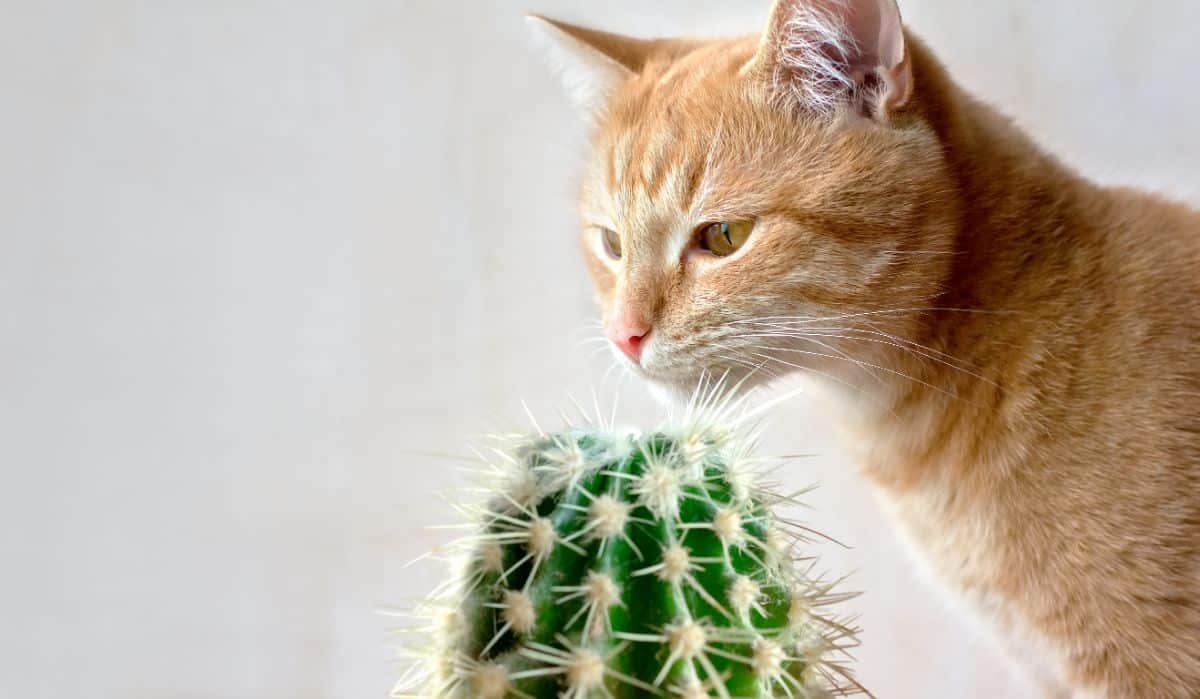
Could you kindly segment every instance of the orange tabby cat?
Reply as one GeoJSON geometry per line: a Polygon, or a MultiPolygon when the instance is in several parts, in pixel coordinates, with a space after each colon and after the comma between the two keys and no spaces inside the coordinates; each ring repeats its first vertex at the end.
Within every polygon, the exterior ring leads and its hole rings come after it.
{"type": "Polygon", "coordinates": [[[854,431],[864,470],[939,577],[978,610],[1052,695],[1121,697],[1200,697],[1200,303],[1200,215],[1147,193],[1095,186],[1045,153],[997,113],[958,88],[926,47],[902,28],[895,0],[778,0],[763,36],[724,40],[638,40],[537,18],[531,21],[558,60],[573,95],[595,118],[594,156],[583,186],[584,245],[611,341],[628,365],[655,385],[687,390],[704,370],[762,377],[800,369],[827,383],[854,431]]]}

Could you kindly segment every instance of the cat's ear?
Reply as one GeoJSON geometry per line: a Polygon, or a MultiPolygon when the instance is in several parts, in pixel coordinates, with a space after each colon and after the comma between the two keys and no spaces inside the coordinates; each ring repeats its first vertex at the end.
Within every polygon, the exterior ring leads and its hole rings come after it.
{"type": "Polygon", "coordinates": [[[577,26],[531,14],[525,17],[536,39],[543,47],[560,76],[571,98],[581,109],[590,114],[602,108],[617,88],[641,69],[653,45],[652,41],[623,36],[577,26]]]}
{"type": "Polygon", "coordinates": [[[799,101],[804,107],[825,110],[849,101],[857,101],[859,107],[875,116],[885,115],[904,106],[911,97],[913,89],[912,71],[897,0],[776,0],[754,61],[760,71],[784,97],[799,101]]]}

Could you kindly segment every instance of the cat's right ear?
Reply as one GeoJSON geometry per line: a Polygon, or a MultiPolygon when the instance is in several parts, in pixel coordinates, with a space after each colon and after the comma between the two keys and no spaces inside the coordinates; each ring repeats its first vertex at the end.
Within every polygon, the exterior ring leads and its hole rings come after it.
{"type": "Polygon", "coordinates": [[[780,94],[805,107],[824,111],[850,101],[866,101],[872,115],[881,116],[901,108],[909,101],[913,90],[912,70],[897,0],[776,0],[753,64],[780,94]]]}
{"type": "Polygon", "coordinates": [[[617,88],[641,70],[653,42],[586,28],[531,14],[525,16],[535,38],[542,47],[561,78],[572,101],[589,116],[602,109],[617,88]]]}

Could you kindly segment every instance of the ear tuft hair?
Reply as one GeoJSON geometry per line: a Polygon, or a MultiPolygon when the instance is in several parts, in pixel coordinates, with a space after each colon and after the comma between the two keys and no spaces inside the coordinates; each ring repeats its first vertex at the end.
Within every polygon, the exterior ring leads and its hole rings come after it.
{"type": "Polygon", "coordinates": [[[854,89],[854,81],[848,71],[849,62],[857,49],[843,19],[822,7],[806,6],[787,17],[779,31],[776,62],[771,77],[776,88],[782,91],[791,91],[799,101],[823,111],[834,106],[840,96],[854,89]]]}

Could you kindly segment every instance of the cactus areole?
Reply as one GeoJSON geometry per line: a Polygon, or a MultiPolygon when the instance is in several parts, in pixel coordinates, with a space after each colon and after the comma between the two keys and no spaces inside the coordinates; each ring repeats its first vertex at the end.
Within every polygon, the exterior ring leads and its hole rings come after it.
{"type": "Polygon", "coordinates": [[[687,427],[642,434],[578,427],[554,434],[513,439],[500,453],[499,481],[484,505],[472,511],[478,531],[460,541],[455,577],[419,610],[433,624],[415,646],[422,659],[398,685],[397,696],[506,698],[513,697],[816,697],[852,693],[858,686],[841,663],[854,631],[824,614],[826,606],[847,598],[799,569],[793,549],[800,537],[771,508],[787,500],[758,484],[747,444],[736,432],[695,423],[687,427]]]}

